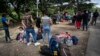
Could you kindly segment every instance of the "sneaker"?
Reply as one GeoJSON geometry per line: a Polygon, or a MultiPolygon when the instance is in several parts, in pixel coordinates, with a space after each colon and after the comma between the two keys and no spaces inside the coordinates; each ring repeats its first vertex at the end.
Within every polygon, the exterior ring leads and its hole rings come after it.
{"type": "Polygon", "coordinates": [[[36,46],[41,45],[39,44],[41,43],[37,42],[33,44],[36,46]]]}
{"type": "Polygon", "coordinates": [[[30,42],[26,44],[28,45],[27,46],[31,45],[31,42],[30,42]]]}

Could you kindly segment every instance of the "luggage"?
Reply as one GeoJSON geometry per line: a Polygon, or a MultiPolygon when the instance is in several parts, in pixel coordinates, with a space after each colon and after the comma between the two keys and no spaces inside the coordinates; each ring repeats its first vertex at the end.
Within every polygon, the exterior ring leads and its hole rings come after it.
{"type": "Polygon", "coordinates": [[[56,36],[52,36],[52,38],[50,40],[49,45],[50,49],[52,52],[57,51],[58,51],[59,47],[58,49],[59,44],[56,39],[56,36]]]}
{"type": "Polygon", "coordinates": [[[72,39],[66,39],[66,45],[70,47],[71,45],[72,47],[73,43],[72,39]]]}
{"type": "Polygon", "coordinates": [[[79,40],[76,36],[72,36],[73,45],[77,45],[79,40]]]}
{"type": "Polygon", "coordinates": [[[41,51],[40,49],[40,54],[44,55],[45,56],[53,56],[53,54],[50,50],[50,48],[46,45],[40,47],[41,51]]]}
{"type": "Polygon", "coordinates": [[[40,53],[43,55],[48,56],[54,56],[55,54],[58,55],[60,50],[59,49],[59,44],[56,40],[56,36],[52,36],[51,40],[50,38],[49,46],[43,45],[45,46],[41,46],[41,48],[39,49],[41,49],[40,53]]]}

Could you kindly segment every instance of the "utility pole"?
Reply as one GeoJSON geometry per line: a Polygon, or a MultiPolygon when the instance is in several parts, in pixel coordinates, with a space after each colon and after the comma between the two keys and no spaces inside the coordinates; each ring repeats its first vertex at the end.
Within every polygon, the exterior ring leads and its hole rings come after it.
{"type": "Polygon", "coordinates": [[[38,10],[39,0],[37,0],[36,5],[37,3],[37,8],[36,6],[37,10],[37,18],[39,15],[38,10]]]}

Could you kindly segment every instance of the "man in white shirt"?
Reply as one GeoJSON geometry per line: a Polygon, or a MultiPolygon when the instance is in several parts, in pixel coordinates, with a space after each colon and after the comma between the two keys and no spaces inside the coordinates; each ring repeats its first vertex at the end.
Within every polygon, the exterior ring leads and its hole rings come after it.
{"type": "Polygon", "coordinates": [[[47,33],[48,39],[48,44],[51,37],[51,27],[52,21],[50,17],[48,16],[46,15],[48,14],[44,14],[43,18],[42,16],[42,21],[43,33],[43,42],[46,42],[44,40],[46,36],[47,33]]]}

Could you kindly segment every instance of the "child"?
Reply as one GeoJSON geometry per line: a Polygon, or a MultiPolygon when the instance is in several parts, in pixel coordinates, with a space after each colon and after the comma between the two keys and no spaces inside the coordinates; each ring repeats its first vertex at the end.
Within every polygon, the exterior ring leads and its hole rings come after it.
{"type": "Polygon", "coordinates": [[[23,27],[19,27],[18,30],[19,28],[19,34],[17,36],[16,40],[18,40],[22,42],[24,42],[25,35],[25,31],[24,31],[23,27]]]}

